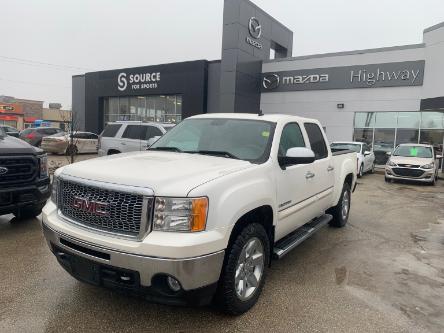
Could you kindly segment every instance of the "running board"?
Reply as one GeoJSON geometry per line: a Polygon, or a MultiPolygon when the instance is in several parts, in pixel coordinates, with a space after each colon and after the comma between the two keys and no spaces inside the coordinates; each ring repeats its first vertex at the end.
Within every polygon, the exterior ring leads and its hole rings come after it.
{"type": "Polygon", "coordinates": [[[311,236],[317,231],[331,221],[333,217],[328,214],[327,214],[315,219],[299,228],[282,239],[278,241],[275,245],[273,250],[273,254],[275,259],[280,259],[297,246],[305,240],[311,236]]]}

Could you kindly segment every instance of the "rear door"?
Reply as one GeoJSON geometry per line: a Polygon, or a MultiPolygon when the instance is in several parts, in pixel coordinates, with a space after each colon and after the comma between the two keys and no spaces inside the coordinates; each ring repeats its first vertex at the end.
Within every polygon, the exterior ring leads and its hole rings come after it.
{"type": "Polygon", "coordinates": [[[98,140],[98,135],[97,135],[93,133],[84,133],[86,134],[87,146],[87,152],[91,153],[95,153],[97,152],[98,140]]]}
{"type": "Polygon", "coordinates": [[[118,150],[120,151],[120,146],[119,131],[121,130],[122,124],[107,124],[100,136],[100,140],[101,142],[100,147],[102,154],[108,154],[111,149],[118,150]]]}
{"type": "Polygon", "coordinates": [[[121,145],[121,152],[141,151],[142,140],[146,137],[146,132],[148,126],[140,124],[129,124],[126,128],[122,135],[120,143],[121,145]]]}
{"type": "MultiPolygon", "coordinates": [[[[276,171],[278,215],[278,222],[276,228],[276,240],[278,240],[290,232],[296,229],[317,216],[317,209],[315,208],[316,198],[316,191],[313,185],[314,180],[310,175],[314,173],[313,164],[304,164],[287,166],[285,169],[277,166],[276,171]]],[[[296,147],[307,147],[306,138],[304,138],[303,131],[298,123],[294,122],[285,125],[282,131],[280,139],[278,156],[285,156],[288,149],[296,147]]]]}
{"type": "Polygon", "coordinates": [[[86,134],[82,132],[77,132],[73,134],[72,135],[72,140],[75,147],[77,148],[77,152],[79,153],[83,153],[87,152],[87,144],[85,136],[86,134]]]}
{"type": "Polygon", "coordinates": [[[315,154],[316,159],[313,165],[313,172],[314,172],[312,185],[313,189],[317,196],[317,200],[316,205],[317,215],[321,215],[330,207],[333,196],[333,190],[335,175],[333,163],[329,149],[327,147],[326,140],[322,131],[318,124],[307,122],[304,125],[309,141],[310,147],[315,154]]]}

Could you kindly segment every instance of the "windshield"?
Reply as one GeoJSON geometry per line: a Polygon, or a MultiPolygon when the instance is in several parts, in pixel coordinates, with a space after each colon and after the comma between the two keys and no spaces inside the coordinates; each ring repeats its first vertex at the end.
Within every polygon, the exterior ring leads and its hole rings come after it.
{"type": "Polygon", "coordinates": [[[255,120],[215,118],[211,119],[193,119],[185,120],[174,127],[149,148],[151,150],[166,150],[219,156],[245,160],[256,163],[261,163],[267,160],[269,156],[275,124],[270,122],[255,120]]]}
{"type": "Polygon", "coordinates": [[[398,147],[397,147],[393,154],[393,156],[409,157],[428,158],[432,158],[433,156],[432,151],[430,147],[418,146],[400,146],[398,147]]]}
{"type": "Polygon", "coordinates": [[[361,146],[360,144],[344,143],[332,143],[331,146],[331,148],[341,150],[351,150],[356,152],[359,153],[361,152],[361,146]]]}

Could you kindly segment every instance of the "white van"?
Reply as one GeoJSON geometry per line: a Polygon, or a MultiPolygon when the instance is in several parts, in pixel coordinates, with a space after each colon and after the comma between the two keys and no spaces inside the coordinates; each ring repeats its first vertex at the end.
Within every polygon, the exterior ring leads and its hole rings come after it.
{"type": "Polygon", "coordinates": [[[98,148],[98,156],[102,156],[115,154],[134,151],[139,151],[146,150],[146,148],[169,130],[175,126],[175,124],[169,123],[162,123],[134,121],[120,121],[118,122],[108,123],[99,137],[98,148]]]}

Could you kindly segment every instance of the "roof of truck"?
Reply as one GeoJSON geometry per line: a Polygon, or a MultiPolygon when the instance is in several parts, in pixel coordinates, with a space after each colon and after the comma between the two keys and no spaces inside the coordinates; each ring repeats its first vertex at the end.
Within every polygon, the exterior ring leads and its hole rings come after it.
{"type": "Polygon", "coordinates": [[[292,115],[282,114],[267,114],[261,115],[249,113],[206,113],[208,114],[197,115],[190,118],[194,119],[199,118],[222,118],[241,119],[258,120],[274,122],[289,120],[290,119],[305,122],[303,121],[317,122],[313,119],[300,117],[292,115]]]}

